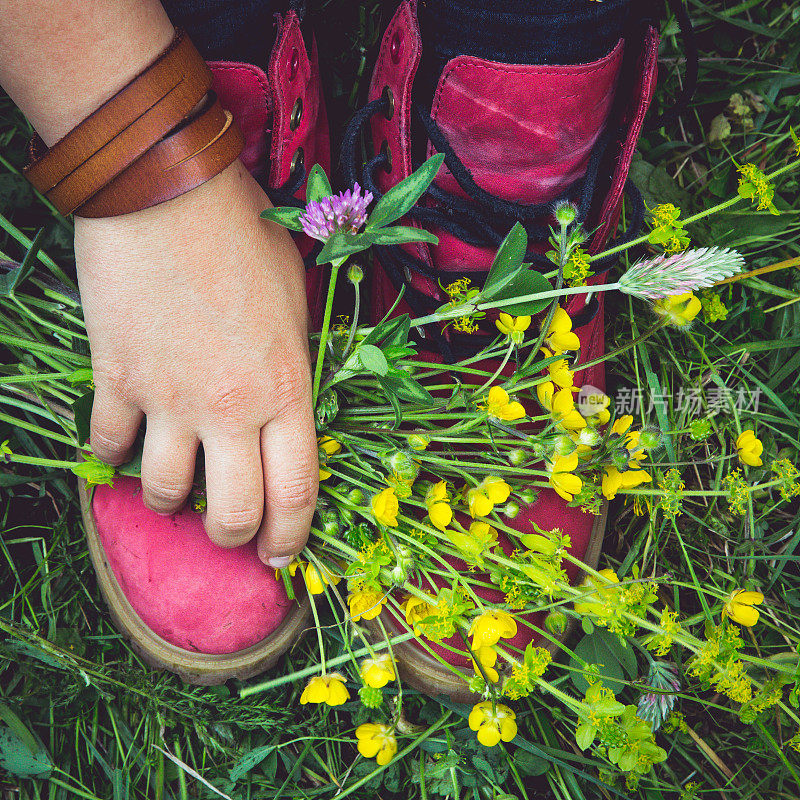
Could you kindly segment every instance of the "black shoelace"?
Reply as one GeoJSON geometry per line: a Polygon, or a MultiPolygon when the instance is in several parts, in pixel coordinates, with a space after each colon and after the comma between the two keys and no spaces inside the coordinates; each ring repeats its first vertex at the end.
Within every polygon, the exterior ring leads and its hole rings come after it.
{"type": "MultiPolygon", "coordinates": [[[[594,205],[599,172],[609,145],[623,133],[622,129],[602,131],[590,155],[586,172],[558,197],[546,203],[524,204],[502,199],[481,188],[450,145],[428,110],[412,104],[434,149],[445,156],[445,163],[467,198],[455,196],[432,184],[419,203],[408,214],[425,228],[435,227],[446,231],[472,246],[496,249],[516,221],[523,223],[533,248],[548,240],[551,230],[541,222],[552,214],[556,202],[569,199],[577,208],[576,223],[585,223],[594,205]]],[[[353,115],[342,140],[342,164],[348,185],[358,182],[378,200],[382,195],[376,183],[377,171],[390,169],[389,154],[383,150],[364,163],[359,177],[358,154],[362,131],[374,114],[390,112],[390,98],[385,94],[366,104],[353,115]]],[[[405,286],[404,298],[416,316],[427,314],[442,304],[442,300],[414,288],[410,281],[414,272],[438,282],[463,276],[432,267],[397,246],[375,246],[376,255],[397,290],[405,286]]],[[[655,121],[656,128],[677,117],[693,95],[697,74],[697,50],[689,17],[679,0],[667,0],[677,16],[686,44],[687,68],[684,88],[676,102],[655,121]]],[[[437,326],[428,326],[427,346],[433,345],[447,362],[476,354],[483,346],[485,337],[465,336],[452,332],[446,339],[437,326]]],[[[620,236],[609,242],[609,247],[629,242],[636,237],[644,222],[644,205],[640,192],[628,179],[624,188],[628,199],[628,224],[620,236]]],[[[597,312],[598,300],[594,297],[573,320],[574,328],[587,324],[597,312]]],[[[525,259],[542,271],[552,271],[553,263],[534,248],[525,259]]],[[[597,276],[612,267],[615,255],[591,262],[597,276]]],[[[468,276],[479,283],[486,277],[486,271],[474,271],[468,276]]],[[[618,118],[613,109],[609,119],[618,118]]]]}

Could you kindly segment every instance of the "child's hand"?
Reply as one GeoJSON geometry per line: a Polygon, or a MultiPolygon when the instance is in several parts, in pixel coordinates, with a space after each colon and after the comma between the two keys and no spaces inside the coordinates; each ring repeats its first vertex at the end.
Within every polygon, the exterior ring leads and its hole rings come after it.
{"type": "Polygon", "coordinates": [[[173,513],[183,505],[191,487],[198,443],[204,446],[208,501],[205,526],[212,540],[227,547],[242,544],[258,533],[258,552],[264,560],[298,553],[308,536],[317,493],[318,460],[312,410],[303,263],[287,232],[258,218],[269,202],[257,183],[238,161],[211,181],[176,199],[149,209],[116,218],[75,219],[75,249],[84,311],[90,339],[96,391],[91,423],[91,445],[98,458],[116,465],[126,461],[144,413],[147,422],[142,468],[144,503],[155,512],[173,513]]]}

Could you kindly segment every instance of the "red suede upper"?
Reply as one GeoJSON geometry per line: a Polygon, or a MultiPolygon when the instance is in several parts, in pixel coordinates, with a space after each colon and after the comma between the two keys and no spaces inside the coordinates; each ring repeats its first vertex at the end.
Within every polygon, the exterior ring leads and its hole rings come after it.
{"type": "MultiPolygon", "coordinates": [[[[453,148],[480,187],[506,200],[530,204],[549,202],[584,173],[591,150],[612,112],[625,46],[640,49],[637,75],[618,123],[625,125],[624,141],[618,142],[613,174],[599,190],[604,198],[587,227],[600,226],[589,247],[594,253],[601,249],[616,225],[630,162],[655,83],[658,42],[656,31],[650,28],[642,42],[620,42],[609,54],[593,63],[576,65],[519,65],[494,62],[470,56],[459,56],[447,63],[438,83],[430,113],[453,148]]],[[[370,87],[369,100],[378,99],[388,86],[394,96],[395,111],[391,119],[378,113],[372,120],[372,138],[375,152],[388,149],[391,154],[391,169],[376,176],[383,193],[411,173],[411,93],[422,47],[414,0],[404,0],[386,30],[370,87]]],[[[544,529],[559,528],[571,536],[573,554],[582,558],[589,543],[594,516],[571,507],[553,491],[545,488],[534,504],[507,523],[524,532],[532,532],[532,520],[544,529]]],[[[408,252],[435,268],[467,274],[489,268],[495,251],[469,246],[448,231],[432,229],[439,238],[439,245],[408,244],[408,252]]],[[[601,293],[598,312],[588,324],[575,329],[581,341],[581,362],[592,360],[604,352],[603,301],[601,293]]],[[[378,263],[373,288],[373,320],[381,319],[395,299],[397,291],[378,263]]],[[[600,389],[606,388],[603,364],[575,372],[576,387],[588,383],[600,389]]],[[[411,285],[442,302],[447,301],[436,281],[412,273],[411,285]]],[[[466,196],[445,166],[436,178],[437,184],[454,195],[466,196]]],[[[564,305],[573,317],[585,307],[586,295],[576,295],[564,305]]],[[[441,648],[433,647],[451,663],[466,667],[469,661],[441,648]]],[[[522,625],[513,644],[522,647],[535,636],[522,625]]],[[[502,602],[501,593],[481,589],[480,594],[493,601],[502,602]]],[[[461,650],[460,638],[447,643],[461,650]]],[[[396,313],[409,312],[404,302],[396,313]]],[[[572,580],[578,570],[568,567],[572,580]]],[[[428,156],[436,152],[428,142],[428,156]]]]}
{"type": "MultiPolygon", "coordinates": [[[[255,542],[230,550],[213,545],[206,535],[199,515],[188,509],[164,518],[143,507],[139,480],[116,477],[113,488],[101,485],[95,492],[92,507],[107,560],[129,602],[146,624],[162,638],[187,650],[211,654],[232,653],[258,643],[272,633],[285,618],[291,606],[282,583],[257,557],[255,542]]],[[[306,50],[296,13],[291,10],[281,22],[267,73],[254,65],[231,62],[210,62],[216,91],[223,106],[231,111],[244,133],[245,145],[241,160],[252,173],[268,167],[270,187],[281,187],[290,177],[293,157],[302,147],[306,169],[317,162],[330,172],[330,149],[326,113],[322,98],[315,43],[309,56],[306,50]],[[292,112],[299,99],[303,108],[298,124],[292,123],[292,112]],[[267,137],[271,135],[271,152],[267,154],[267,137]]],[[[319,324],[322,314],[322,270],[315,268],[306,275],[310,316],[319,324]]],[[[297,241],[302,253],[308,252],[312,243],[305,236],[297,241]]],[[[298,195],[304,197],[304,185],[298,195]]]]}

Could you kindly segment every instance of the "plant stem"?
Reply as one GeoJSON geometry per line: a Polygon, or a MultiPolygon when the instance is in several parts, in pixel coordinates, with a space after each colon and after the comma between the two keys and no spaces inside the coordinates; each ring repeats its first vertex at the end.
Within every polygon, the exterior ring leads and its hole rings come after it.
{"type": "Polygon", "coordinates": [[[316,408],[324,361],[325,352],[329,335],[331,317],[336,283],[339,270],[347,257],[332,262],[326,304],[318,349],[313,382],[312,397],[312,407],[316,408]]]}

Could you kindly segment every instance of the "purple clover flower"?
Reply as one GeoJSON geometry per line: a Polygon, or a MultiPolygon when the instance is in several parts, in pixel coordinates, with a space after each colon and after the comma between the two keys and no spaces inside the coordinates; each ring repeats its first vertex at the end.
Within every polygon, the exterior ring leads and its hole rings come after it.
{"type": "Polygon", "coordinates": [[[312,201],[307,204],[304,213],[300,215],[299,220],[303,230],[309,237],[325,242],[336,232],[355,234],[365,224],[367,217],[366,209],[373,198],[372,192],[363,193],[357,182],[352,189],[317,201],[312,201]]]}

